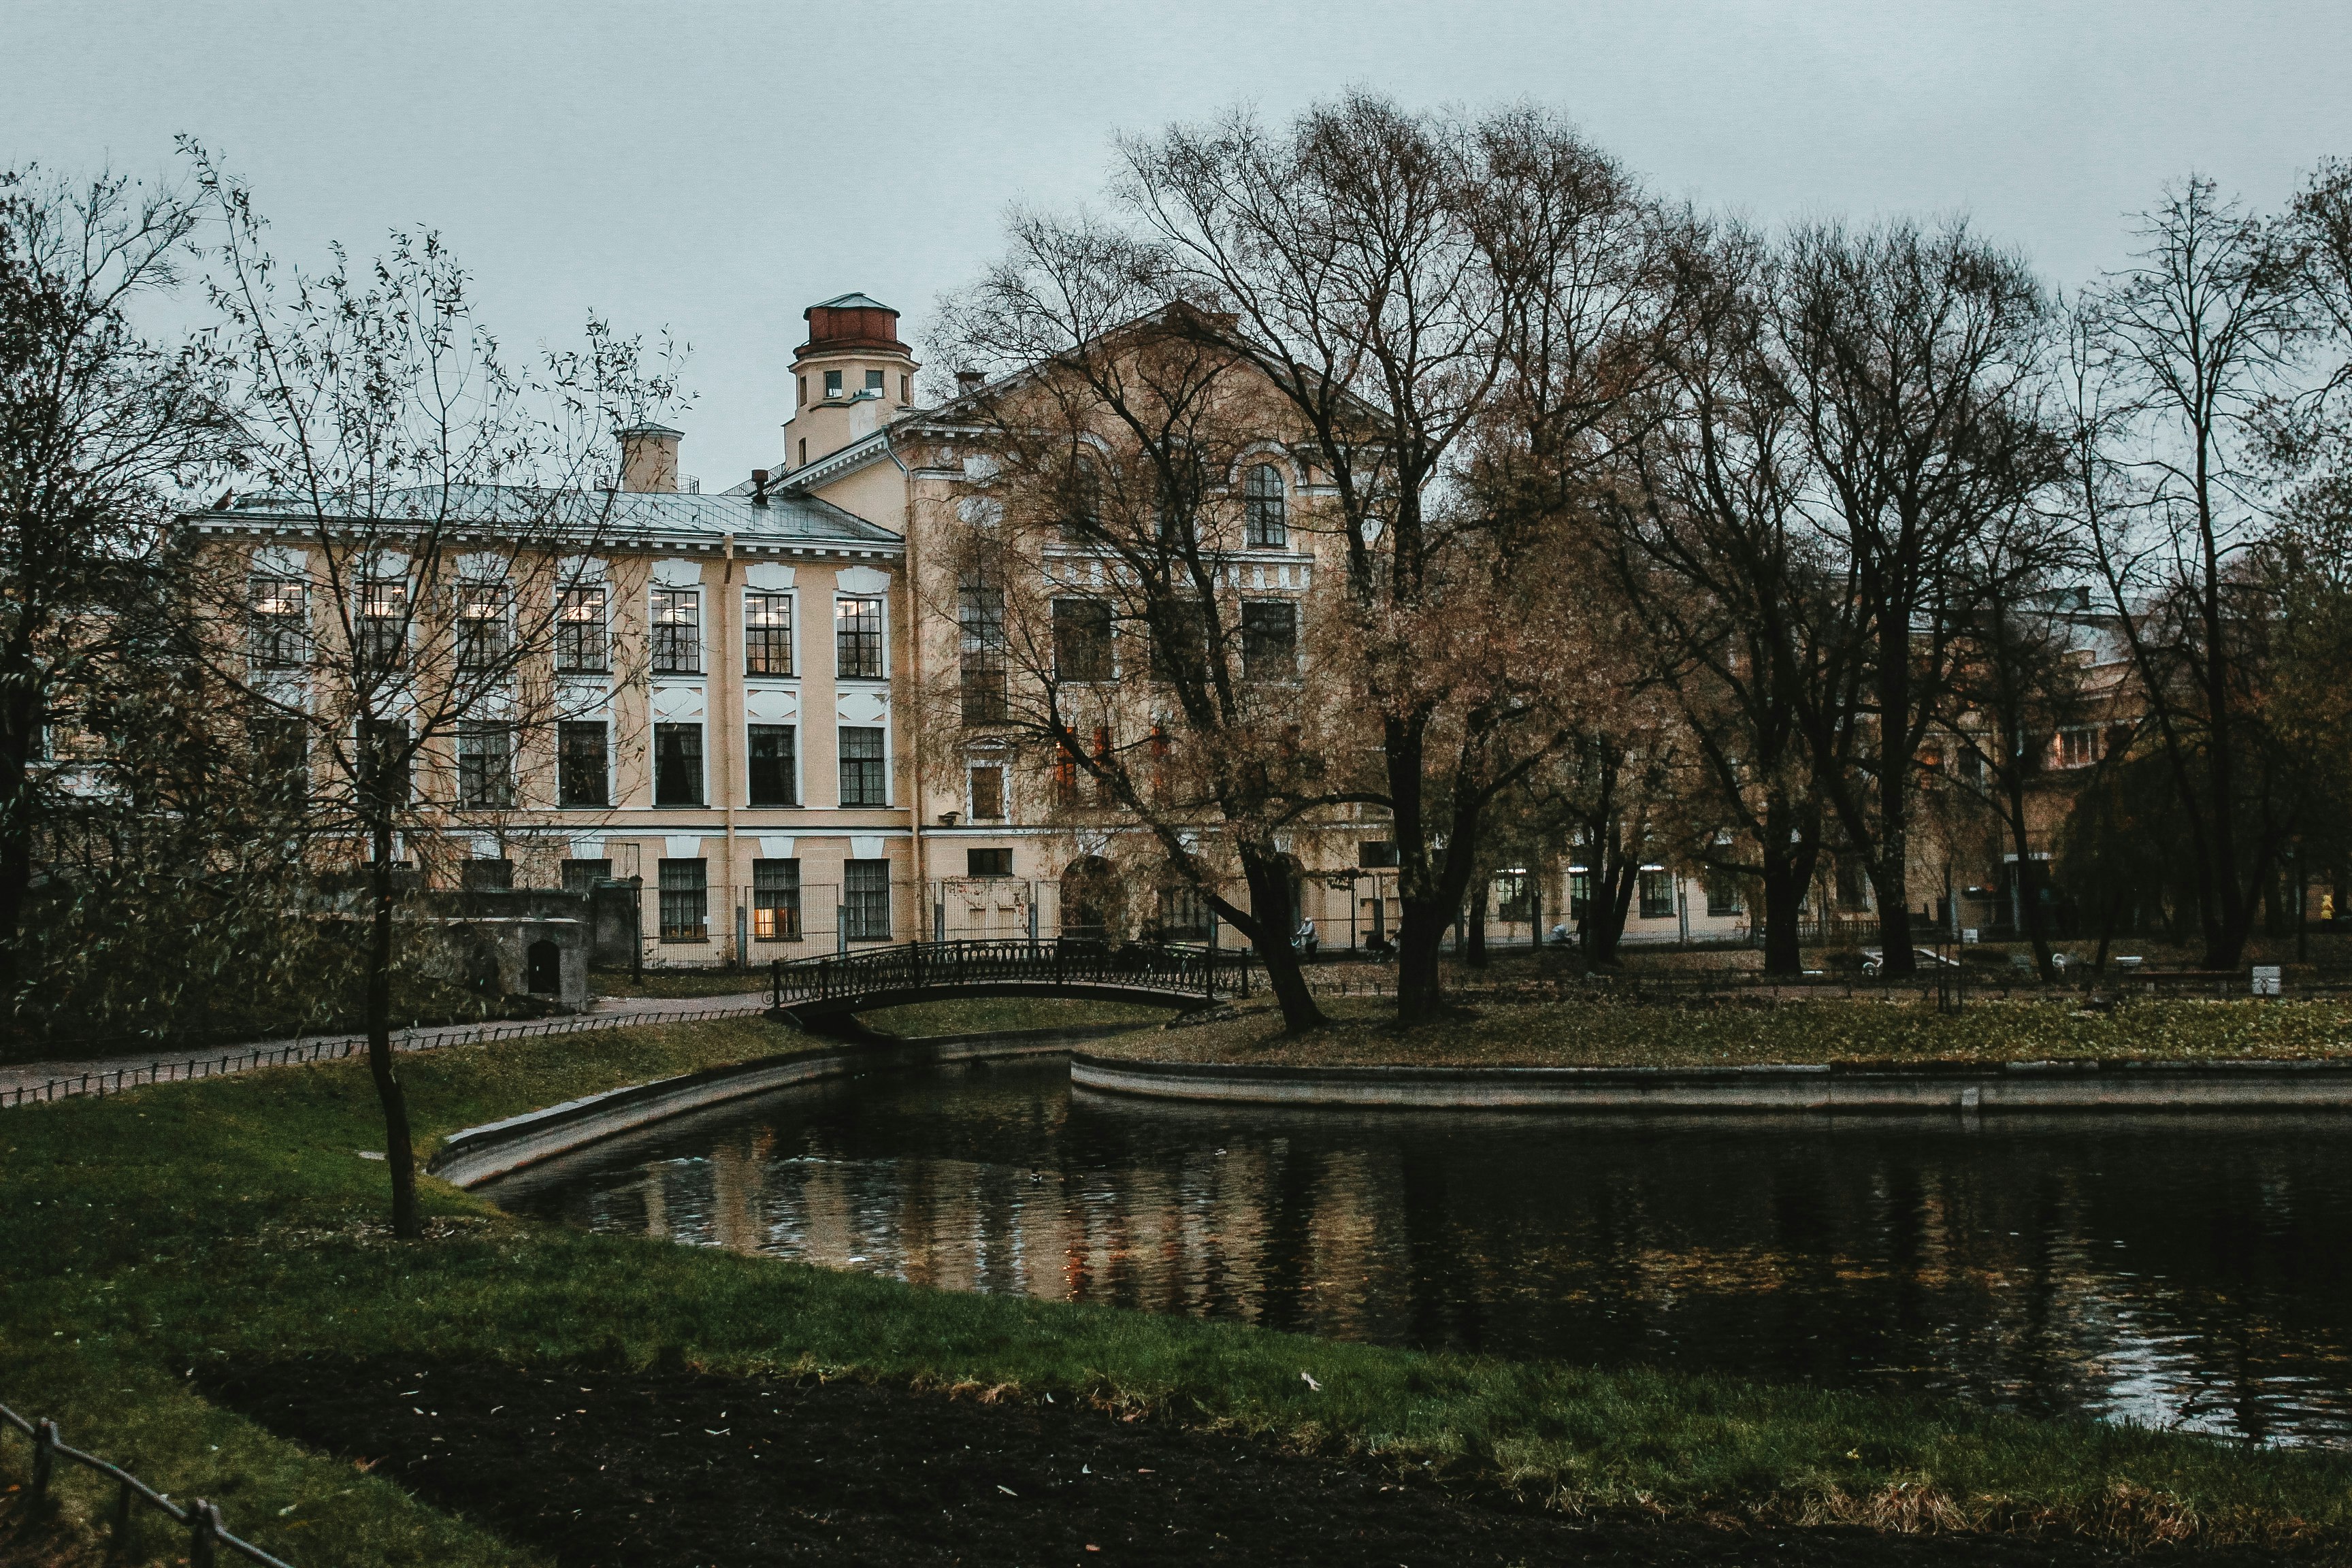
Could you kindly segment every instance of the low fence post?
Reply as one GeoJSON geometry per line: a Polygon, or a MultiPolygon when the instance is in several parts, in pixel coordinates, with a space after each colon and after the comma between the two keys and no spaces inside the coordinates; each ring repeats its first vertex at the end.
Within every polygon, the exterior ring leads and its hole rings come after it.
{"type": "Polygon", "coordinates": [[[53,1419],[44,1418],[37,1422],[35,1433],[31,1484],[36,1502],[45,1501],[52,1480],[56,1449],[59,1442],[58,1430],[53,1419]]]}
{"type": "Polygon", "coordinates": [[[194,1499],[188,1505],[190,1532],[189,1568],[216,1568],[215,1545],[223,1531],[221,1517],[216,1506],[202,1499],[194,1499]]]}

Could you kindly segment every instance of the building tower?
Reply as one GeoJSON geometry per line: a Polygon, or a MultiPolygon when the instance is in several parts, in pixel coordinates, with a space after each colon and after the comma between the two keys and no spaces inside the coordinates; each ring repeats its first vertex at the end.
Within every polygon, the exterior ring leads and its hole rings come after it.
{"type": "Polygon", "coordinates": [[[913,373],[919,367],[897,335],[898,311],[862,294],[851,293],[812,306],[803,312],[810,328],[808,341],[800,346],[792,367],[795,390],[794,416],[784,426],[787,472],[803,468],[873,433],[900,410],[911,405],[913,373]]]}

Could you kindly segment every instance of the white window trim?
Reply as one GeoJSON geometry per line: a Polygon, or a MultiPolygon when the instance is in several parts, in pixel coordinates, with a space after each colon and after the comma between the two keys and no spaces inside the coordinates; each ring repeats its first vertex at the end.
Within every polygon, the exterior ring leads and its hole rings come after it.
{"type": "MultiPolygon", "coordinates": [[[[719,803],[713,802],[711,782],[712,728],[707,705],[702,713],[692,719],[654,719],[649,721],[647,738],[651,743],[647,758],[647,804],[644,809],[664,811],[719,809],[719,803]],[[657,727],[662,724],[692,723],[703,731],[700,762],[703,802],[693,805],[658,804],[659,753],[657,727]]],[[[608,767],[612,766],[610,743],[608,737],[608,767]]]]}
{"type": "MultiPolygon", "coordinates": [[[[782,682],[798,683],[804,666],[799,644],[803,626],[798,587],[777,589],[761,588],[746,584],[737,597],[738,632],[737,647],[748,650],[748,599],[755,594],[763,597],[782,596],[787,599],[791,628],[788,655],[793,673],[783,675],[743,673],[744,681],[762,685],[782,682]]],[[[887,668],[887,612],[886,604],[884,648],[885,665],[887,668]]]]}
{"type": "Polygon", "coordinates": [[[860,687],[885,684],[892,679],[892,622],[889,595],[886,593],[855,593],[836,590],[832,597],[835,606],[835,617],[831,628],[835,633],[832,641],[835,682],[852,682],[860,687]],[[840,666],[838,634],[838,607],[841,602],[851,599],[877,601],[881,607],[880,649],[882,673],[877,677],[843,675],[840,666]]]}
{"type": "MultiPolygon", "coordinates": [[[[709,605],[708,588],[703,584],[667,584],[656,580],[646,585],[643,605],[647,678],[654,681],[710,679],[709,605]],[[695,671],[657,671],[653,668],[653,649],[656,633],[656,622],[651,600],[659,593],[691,593],[695,595],[698,668],[695,671]]],[[[608,638],[611,599],[607,596],[608,638]]]]}
{"type": "MultiPolygon", "coordinates": [[[[802,711],[787,725],[778,726],[776,721],[747,718],[742,724],[742,768],[740,782],[744,811],[804,810],[808,804],[805,766],[807,757],[805,712],[802,711]],[[793,785],[795,804],[791,805],[752,805],[749,801],[750,729],[755,724],[764,727],[789,727],[794,731],[793,752],[794,769],[793,785]]],[[[889,748],[886,734],[886,753],[889,748]]]]}
{"type": "Polygon", "coordinates": [[[885,799],[879,805],[845,804],[840,798],[841,731],[845,728],[874,728],[877,726],[845,724],[836,712],[834,722],[835,744],[835,765],[834,778],[835,798],[835,810],[868,811],[896,808],[895,743],[893,714],[887,712],[880,726],[884,745],[883,752],[885,799]]]}

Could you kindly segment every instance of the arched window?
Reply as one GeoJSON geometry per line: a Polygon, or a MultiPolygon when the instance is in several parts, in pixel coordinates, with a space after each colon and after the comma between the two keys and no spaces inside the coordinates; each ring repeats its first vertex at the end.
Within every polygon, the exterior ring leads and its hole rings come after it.
{"type": "Polygon", "coordinates": [[[1245,544],[1254,548],[1285,548],[1287,543],[1285,488],[1279,472],[1274,465],[1262,463],[1251,466],[1244,473],[1245,544]]]}

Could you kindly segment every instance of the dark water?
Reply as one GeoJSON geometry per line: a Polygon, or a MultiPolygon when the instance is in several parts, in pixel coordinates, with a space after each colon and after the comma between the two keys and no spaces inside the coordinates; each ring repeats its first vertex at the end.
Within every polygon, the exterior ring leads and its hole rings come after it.
{"type": "Polygon", "coordinates": [[[871,1271],[923,1285],[1118,1304],[1361,1341],[1617,1365],[1648,1363],[1780,1380],[1931,1389],[2027,1412],[2075,1411],[2279,1443],[2352,1444],[2352,1119],[1707,1120],[1635,1123],[1618,1119],[1202,1109],[1072,1092],[1060,1065],[872,1079],[771,1097],[557,1161],[491,1190],[511,1210],[585,1226],[871,1271]]]}

